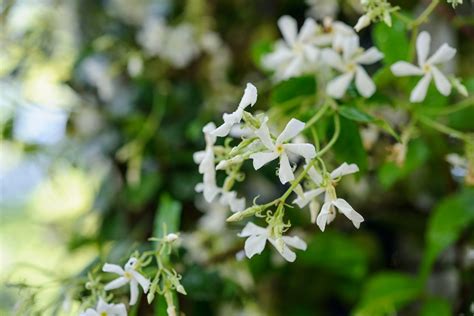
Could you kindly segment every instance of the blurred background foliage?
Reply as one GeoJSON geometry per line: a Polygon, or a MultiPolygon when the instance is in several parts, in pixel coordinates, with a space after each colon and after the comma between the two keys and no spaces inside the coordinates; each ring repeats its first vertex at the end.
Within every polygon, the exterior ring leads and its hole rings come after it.
{"type": "MultiPolygon", "coordinates": [[[[357,162],[363,175],[343,185],[345,191],[367,220],[357,232],[341,220],[323,234],[309,223],[306,212],[289,211],[292,223],[298,223],[308,243],[308,250],[299,254],[296,263],[286,264],[268,250],[250,260],[238,261],[234,257],[244,243],[234,235],[240,227],[225,224],[226,213],[211,212],[193,190],[200,179],[191,154],[204,146],[201,127],[235,106],[246,81],[259,84],[259,107],[281,113],[282,118],[295,114],[295,105],[310,106],[316,83],[312,77],[296,78],[273,87],[259,61],[279,36],[275,21],[286,13],[301,22],[306,15],[329,14],[353,26],[361,12],[357,1],[301,1],[109,0],[105,1],[5,0],[1,6],[2,29],[0,58],[1,192],[1,270],[0,313],[10,315],[67,315],[77,313],[82,298],[88,295],[84,289],[86,272],[106,260],[120,262],[135,249],[150,249],[149,237],[159,235],[162,220],[182,231],[183,243],[172,257],[188,295],[180,298],[180,310],[188,315],[455,315],[472,313],[474,294],[474,190],[465,184],[465,170],[447,164],[445,154],[466,152],[463,143],[430,130],[419,130],[409,145],[405,163],[401,166],[387,160],[387,150],[396,140],[384,134],[373,145],[362,130],[371,119],[347,110],[334,155],[340,161],[357,162]],[[161,18],[168,26],[164,36],[150,16],[161,18]]],[[[458,49],[457,60],[451,67],[474,94],[474,31],[472,2],[466,1],[454,11],[448,4],[441,4],[428,25],[436,43],[447,42],[458,49]]],[[[391,84],[387,67],[395,61],[406,58],[409,38],[402,24],[395,19],[392,29],[380,23],[361,33],[363,46],[374,44],[385,53],[384,63],[375,74],[378,91],[391,84]]],[[[384,114],[398,134],[404,114],[391,104],[390,96],[378,93],[363,106],[384,114]]],[[[250,175],[248,186],[239,189],[247,195],[277,196],[284,188],[276,187],[264,176],[250,175]]],[[[449,126],[465,132],[474,132],[474,107],[446,116],[449,126]]],[[[435,93],[420,106],[419,112],[448,108],[452,100],[435,93]]],[[[392,1],[409,14],[418,13],[427,1],[392,1]]],[[[130,313],[141,315],[163,315],[160,300],[156,309],[143,303],[130,313]]],[[[323,135],[333,127],[323,120],[318,128],[323,135]]],[[[414,85],[408,80],[401,85],[414,85]]]]}

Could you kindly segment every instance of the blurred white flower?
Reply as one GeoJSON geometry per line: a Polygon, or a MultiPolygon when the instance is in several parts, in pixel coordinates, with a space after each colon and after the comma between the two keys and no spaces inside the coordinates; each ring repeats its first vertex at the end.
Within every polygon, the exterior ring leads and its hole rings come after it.
{"type": "Polygon", "coordinates": [[[259,129],[255,133],[262,143],[269,151],[255,153],[250,156],[253,161],[253,165],[256,170],[260,169],[264,165],[278,158],[279,158],[279,171],[278,173],[281,183],[284,184],[290,181],[294,180],[294,174],[288,158],[288,153],[292,153],[303,157],[307,160],[315,157],[316,153],[314,146],[308,143],[303,144],[287,143],[290,140],[294,138],[304,129],[305,123],[302,122],[296,119],[291,119],[288,123],[285,128],[275,141],[272,140],[267,124],[263,123],[259,129]]]}
{"type": "MultiPolygon", "coordinates": [[[[301,208],[314,201],[316,197],[325,192],[325,200],[316,221],[321,230],[325,231],[325,226],[333,221],[336,215],[334,207],[338,208],[341,213],[351,220],[356,228],[360,228],[360,223],[364,221],[363,217],[358,213],[343,199],[337,198],[334,186],[334,182],[343,176],[355,173],[359,171],[359,168],[354,164],[343,163],[343,164],[324,177],[319,172],[312,168],[307,172],[313,182],[319,187],[308,191],[301,194],[301,191],[293,202],[301,208]]],[[[314,219],[316,215],[316,210],[312,210],[312,219],[314,219]]]]}
{"type": "Polygon", "coordinates": [[[309,66],[317,61],[319,54],[319,50],[313,43],[316,35],[317,25],[315,21],[311,18],[306,19],[298,34],[297,23],[295,19],[289,16],[282,16],[278,21],[278,25],[284,40],[276,42],[276,49],[271,53],[263,57],[262,64],[269,69],[275,71],[275,80],[283,80],[292,77],[298,76],[307,71],[309,66]]]}
{"type": "Polygon", "coordinates": [[[395,76],[400,76],[423,75],[422,79],[417,84],[411,93],[410,98],[410,102],[421,102],[425,99],[428,87],[433,77],[437,89],[441,94],[446,96],[450,94],[452,89],[451,83],[449,81],[441,71],[435,65],[449,61],[455,56],[457,50],[444,43],[430,58],[427,58],[430,50],[431,37],[429,33],[424,31],[418,35],[416,43],[418,62],[418,67],[405,61],[401,61],[397,62],[391,66],[391,70],[395,76]]]}
{"type": "Polygon", "coordinates": [[[308,14],[315,18],[316,19],[322,19],[326,17],[329,17],[334,18],[337,13],[339,9],[339,6],[338,1],[334,0],[306,0],[306,4],[310,7],[308,10],[308,14]]]}
{"type": "Polygon", "coordinates": [[[153,56],[159,55],[164,45],[165,40],[168,30],[168,28],[164,19],[159,17],[152,16],[148,16],[145,20],[140,31],[137,36],[137,40],[144,49],[147,54],[153,56]]]}
{"type": "Polygon", "coordinates": [[[283,257],[283,258],[289,262],[294,262],[296,258],[296,254],[287,246],[302,250],[306,250],[307,246],[303,240],[296,236],[291,237],[285,236],[276,237],[272,236],[270,227],[264,228],[248,222],[239,235],[239,237],[248,237],[245,243],[244,251],[247,257],[250,258],[256,254],[260,254],[264,250],[267,240],[272,244],[283,257]]]}
{"type": "Polygon", "coordinates": [[[107,304],[101,297],[98,302],[97,306],[95,309],[89,308],[85,311],[80,314],[80,316],[126,316],[127,314],[126,308],[124,304],[107,304]]]}
{"type": "Polygon", "coordinates": [[[319,30],[318,34],[314,40],[314,43],[319,46],[328,46],[333,45],[334,40],[338,37],[348,37],[357,36],[353,28],[343,22],[339,21],[335,21],[329,17],[325,17],[323,21],[322,29],[319,30]]]}
{"type": "Polygon", "coordinates": [[[224,123],[212,132],[212,136],[224,137],[228,135],[234,125],[238,124],[242,119],[243,113],[246,107],[252,106],[256,103],[257,99],[257,90],[255,86],[251,83],[247,83],[246,90],[245,88],[244,94],[239,104],[237,109],[233,112],[229,114],[230,113],[224,113],[223,117],[224,123]]]}
{"type": "Polygon", "coordinates": [[[107,291],[121,287],[129,282],[130,285],[130,298],[129,305],[135,305],[137,301],[138,297],[138,285],[139,283],[145,294],[148,290],[150,285],[150,280],[146,278],[136,271],[136,267],[137,259],[132,256],[125,265],[123,269],[119,266],[114,264],[105,263],[102,269],[104,272],[117,273],[120,277],[112,281],[105,285],[104,290],[107,291]]]}
{"type": "Polygon", "coordinates": [[[358,19],[358,21],[354,27],[354,29],[358,32],[362,29],[366,27],[371,24],[371,19],[365,14],[358,19]]]}
{"type": "Polygon", "coordinates": [[[361,65],[365,65],[372,64],[382,59],[383,55],[377,48],[373,47],[365,51],[359,45],[359,39],[356,35],[351,37],[337,38],[334,40],[340,42],[342,47],[342,56],[332,49],[325,49],[322,54],[324,60],[328,65],[342,73],[342,74],[329,82],[326,88],[327,93],[334,98],[342,98],[351,82],[355,78],[355,84],[358,91],[361,95],[367,98],[373,95],[376,89],[375,84],[361,65]]]}

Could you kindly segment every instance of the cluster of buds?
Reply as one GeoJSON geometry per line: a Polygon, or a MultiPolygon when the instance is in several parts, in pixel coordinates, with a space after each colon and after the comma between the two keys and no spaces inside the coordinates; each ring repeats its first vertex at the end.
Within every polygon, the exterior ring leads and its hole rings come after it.
{"type": "Polygon", "coordinates": [[[364,10],[365,14],[360,17],[357,23],[353,28],[358,32],[362,29],[370,25],[370,23],[375,22],[383,21],[386,25],[391,26],[392,24],[391,13],[398,10],[400,7],[392,7],[390,3],[386,0],[361,0],[361,4],[364,10]]]}

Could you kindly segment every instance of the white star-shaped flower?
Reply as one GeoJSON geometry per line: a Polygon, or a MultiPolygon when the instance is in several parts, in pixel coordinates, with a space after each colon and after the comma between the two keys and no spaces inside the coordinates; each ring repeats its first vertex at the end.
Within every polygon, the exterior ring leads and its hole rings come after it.
{"type": "Polygon", "coordinates": [[[247,83],[246,89],[237,109],[233,112],[229,114],[230,113],[224,113],[223,117],[224,123],[212,132],[212,136],[224,137],[228,135],[231,130],[233,126],[241,122],[244,110],[247,106],[252,106],[256,103],[257,99],[257,90],[255,86],[251,83],[247,83]]]}
{"type": "Polygon", "coordinates": [[[261,227],[249,222],[246,225],[238,237],[248,237],[245,243],[244,251],[247,257],[250,258],[256,254],[260,254],[264,250],[267,240],[275,247],[285,260],[292,262],[296,260],[296,254],[287,246],[302,250],[306,250],[307,246],[303,240],[296,236],[288,237],[289,236],[272,237],[270,231],[271,231],[269,227],[265,228],[261,227]]]}
{"type": "Polygon", "coordinates": [[[358,91],[361,95],[367,98],[373,95],[376,89],[375,84],[361,65],[367,65],[372,64],[382,59],[383,55],[377,48],[373,47],[365,51],[359,45],[359,38],[356,36],[347,37],[339,37],[334,40],[337,45],[341,45],[342,49],[342,56],[332,49],[325,49],[322,53],[323,60],[331,67],[341,72],[342,74],[329,82],[326,88],[327,94],[335,98],[339,98],[343,97],[349,85],[355,77],[355,84],[358,91]]]}
{"type": "Polygon", "coordinates": [[[132,305],[136,304],[138,297],[138,283],[143,288],[144,294],[148,291],[150,283],[149,279],[146,278],[136,271],[136,266],[137,258],[131,257],[125,265],[123,269],[119,266],[114,264],[105,263],[102,270],[105,272],[115,273],[121,276],[105,285],[104,290],[106,291],[118,288],[128,283],[130,284],[130,300],[129,304],[132,305]]]}
{"type": "MultiPolygon", "coordinates": [[[[359,168],[354,164],[343,163],[343,164],[331,172],[327,177],[325,186],[310,190],[300,195],[292,202],[302,208],[313,201],[316,197],[325,192],[325,201],[317,218],[317,224],[323,232],[326,225],[333,221],[336,215],[334,207],[336,207],[347,217],[351,220],[356,228],[360,228],[360,223],[364,221],[363,217],[358,213],[343,199],[337,198],[333,182],[343,176],[355,173],[359,171],[359,168]]],[[[320,173],[313,168],[312,168],[307,172],[313,182],[317,185],[323,185],[324,180],[320,173]]]]}
{"type": "Polygon", "coordinates": [[[90,308],[80,314],[80,316],[126,316],[127,314],[126,308],[124,304],[107,304],[101,297],[98,302],[96,309],[90,308]]]}
{"type": "Polygon", "coordinates": [[[357,36],[352,27],[340,21],[333,21],[333,19],[329,17],[323,18],[323,26],[321,30],[315,38],[314,43],[319,46],[329,46],[333,45],[335,39],[339,37],[348,37],[357,36]]]}
{"type": "Polygon", "coordinates": [[[457,50],[444,43],[429,59],[428,57],[431,39],[429,32],[423,31],[418,35],[416,43],[418,66],[402,61],[397,62],[391,66],[392,73],[396,76],[402,76],[423,75],[422,79],[417,84],[411,93],[410,98],[410,102],[421,102],[425,99],[428,88],[432,78],[438,91],[443,95],[447,96],[451,93],[452,87],[449,81],[436,65],[447,62],[455,56],[457,50]]]}
{"type": "Polygon", "coordinates": [[[289,16],[282,16],[278,21],[279,28],[283,36],[283,40],[278,41],[276,45],[276,49],[271,53],[265,56],[262,61],[264,67],[275,71],[275,79],[282,80],[301,75],[307,70],[309,66],[317,61],[319,54],[319,49],[313,44],[317,29],[317,24],[313,19],[309,18],[306,19],[298,34],[297,23],[295,19],[289,16]]]}
{"type": "Polygon", "coordinates": [[[274,159],[279,158],[279,178],[282,184],[294,180],[294,174],[288,158],[288,153],[292,153],[303,157],[307,160],[315,157],[316,153],[314,146],[308,143],[303,144],[287,143],[287,142],[295,137],[304,129],[305,123],[302,122],[296,119],[291,119],[288,123],[285,128],[275,141],[272,140],[267,124],[263,123],[259,129],[255,133],[262,143],[269,151],[255,153],[250,156],[253,161],[253,167],[257,170],[274,159]]]}

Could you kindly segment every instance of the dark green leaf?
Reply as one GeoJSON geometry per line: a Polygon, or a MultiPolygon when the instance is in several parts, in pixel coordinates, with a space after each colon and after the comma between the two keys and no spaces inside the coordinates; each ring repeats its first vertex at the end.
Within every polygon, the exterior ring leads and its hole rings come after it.
{"type": "Polygon", "coordinates": [[[251,50],[251,57],[253,61],[256,66],[263,69],[262,64],[262,57],[272,51],[273,43],[273,41],[269,40],[259,40],[252,45],[251,50]]]}
{"type": "Polygon", "coordinates": [[[374,29],[373,34],[375,45],[378,48],[384,53],[384,58],[383,60],[385,64],[390,65],[401,60],[408,60],[409,46],[409,42],[406,29],[404,23],[396,18],[393,18],[393,22],[391,28],[384,23],[377,23],[374,29]]]}
{"type": "Polygon", "coordinates": [[[337,158],[340,161],[344,161],[348,163],[356,163],[362,171],[367,170],[367,154],[363,146],[358,127],[356,123],[341,116],[341,128],[340,135],[334,146],[334,150],[337,158]]]}
{"type": "Polygon", "coordinates": [[[421,310],[420,316],[451,316],[452,314],[450,303],[442,299],[434,298],[429,298],[424,304],[421,310]]]}
{"type": "Polygon", "coordinates": [[[271,98],[272,103],[277,104],[283,103],[293,99],[298,98],[310,96],[316,94],[316,82],[314,76],[303,76],[289,79],[280,83],[274,88],[272,93],[271,98]]]}

